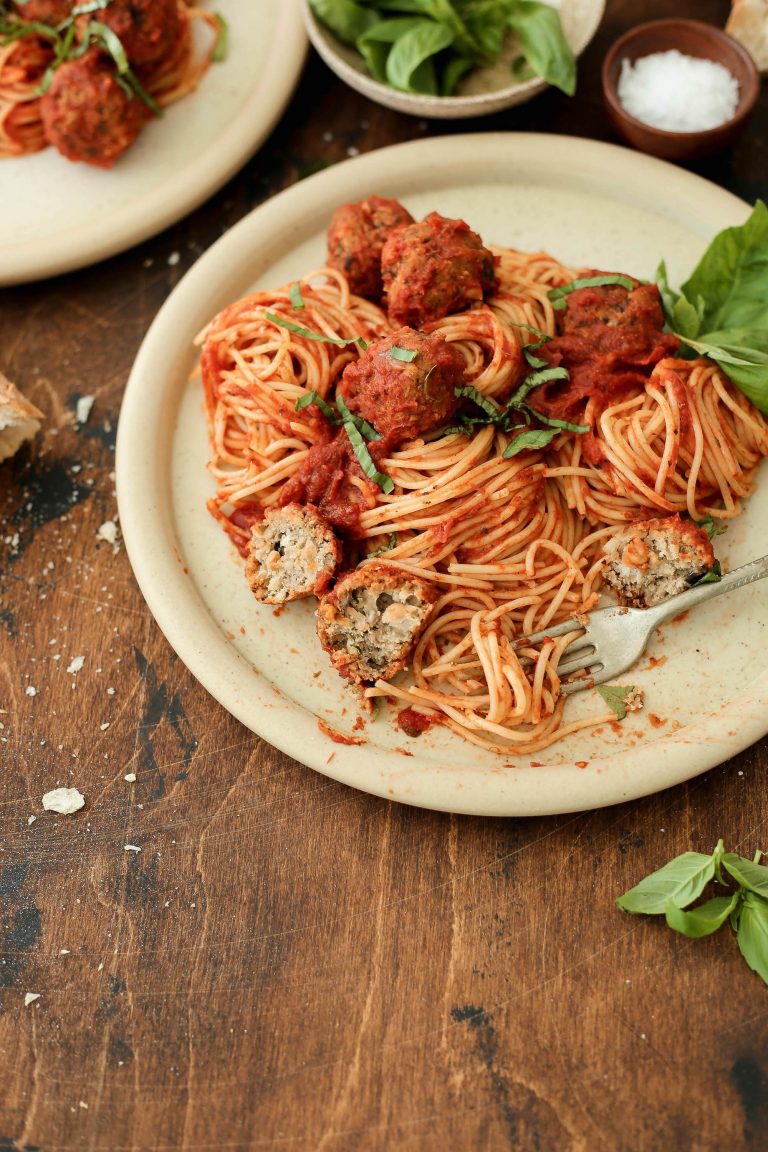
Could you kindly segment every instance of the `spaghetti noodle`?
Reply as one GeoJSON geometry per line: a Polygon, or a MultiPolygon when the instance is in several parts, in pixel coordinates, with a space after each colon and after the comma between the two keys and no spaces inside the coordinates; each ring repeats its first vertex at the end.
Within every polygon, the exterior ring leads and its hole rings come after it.
{"type": "MultiPolygon", "coordinates": [[[[537,752],[573,731],[616,718],[613,712],[567,723],[556,665],[569,637],[521,647],[523,637],[594,608],[601,594],[604,542],[629,522],[683,513],[695,520],[736,517],[754,486],[757,466],[768,450],[768,424],[710,360],[679,360],[662,348],[641,379],[636,372],[614,395],[595,392],[586,398],[576,426],[550,420],[547,443],[516,449],[520,430],[499,419],[433,430],[402,443],[369,442],[378,474],[390,478],[391,492],[353,468],[345,478],[347,498],[354,503],[353,528],[345,530],[348,566],[375,564],[430,583],[438,601],[411,654],[409,674],[368,683],[363,695],[390,699],[482,747],[507,754],[537,752]]],[[[360,358],[360,347],[394,330],[382,306],[353,294],[342,271],[323,267],[282,289],[254,293],[223,310],[198,337],[215,494],[208,507],[245,556],[254,523],[294,494],[311,456],[335,434],[319,405],[332,406],[346,367],[360,358]]],[[[495,287],[482,304],[422,324],[460,352],[464,368],[462,391],[498,413],[556,341],[559,319],[549,292],[573,281],[577,273],[548,256],[494,247],[495,287]]]]}

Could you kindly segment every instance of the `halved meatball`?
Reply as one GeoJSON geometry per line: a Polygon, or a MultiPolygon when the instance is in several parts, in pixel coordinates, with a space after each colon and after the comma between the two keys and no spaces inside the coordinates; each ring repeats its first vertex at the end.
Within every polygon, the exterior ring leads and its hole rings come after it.
{"type": "Polygon", "coordinates": [[[359,685],[390,678],[404,667],[430,615],[438,594],[437,589],[422,578],[408,575],[383,563],[372,562],[359,567],[341,579],[330,593],[321,599],[317,611],[318,635],[333,664],[342,676],[359,685]]]}
{"type": "Polygon", "coordinates": [[[357,360],[346,366],[338,391],[351,411],[369,422],[379,433],[391,440],[407,440],[426,433],[448,423],[458,406],[454,390],[462,382],[465,362],[460,352],[439,334],[427,334],[408,327],[402,328],[370,344],[357,360]]]}
{"type": "Polygon", "coordinates": [[[622,604],[641,608],[653,606],[688,589],[710,570],[715,562],[713,547],[706,530],[695,523],[675,516],[636,522],[619,532],[604,545],[604,555],[609,559],[603,570],[604,580],[615,593],[622,604]]]}
{"type": "Polygon", "coordinates": [[[389,318],[394,323],[422,327],[425,323],[465,309],[482,301],[485,293],[493,289],[495,281],[493,255],[483,244],[481,238],[462,220],[447,218],[433,211],[423,221],[398,228],[389,236],[382,250],[381,265],[389,318]]]}
{"type": "Polygon", "coordinates": [[[257,600],[267,603],[279,604],[313,595],[320,596],[326,591],[341,559],[341,546],[328,524],[313,505],[290,504],[284,507],[268,509],[263,519],[253,525],[246,565],[246,578],[257,600]]]}
{"type": "Polygon", "coordinates": [[[382,248],[388,236],[396,227],[413,222],[413,217],[397,200],[372,195],[365,200],[340,206],[333,214],[327,236],[328,264],[346,275],[353,293],[374,300],[379,300],[382,294],[381,257],[382,248]]]}

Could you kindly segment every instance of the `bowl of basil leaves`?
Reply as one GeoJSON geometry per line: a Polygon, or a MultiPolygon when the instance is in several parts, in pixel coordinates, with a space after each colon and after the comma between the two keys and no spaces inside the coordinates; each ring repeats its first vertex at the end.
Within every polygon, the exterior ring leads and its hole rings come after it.
{"type": "Polygon", "coordinates": [[[525,102],[551,85],[571,96],[576,89],[577,58],[598,30],[606,0],[403,0],[300,0],[309,40],[330,69],[349,86],[382,105],[421,117],[464,118],[489,114],[525,102]]]}

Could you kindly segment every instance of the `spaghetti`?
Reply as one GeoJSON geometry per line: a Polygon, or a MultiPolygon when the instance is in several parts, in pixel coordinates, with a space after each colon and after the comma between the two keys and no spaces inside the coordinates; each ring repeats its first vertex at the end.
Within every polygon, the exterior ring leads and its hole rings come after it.
{"type": "MultiPolygon", "coordinates": [[[[471,743],[502,753],[534,753],[578,729],[615,719],[613,712],[567,722],[556,665],[569,636],[532,648],[519,641],[551,624],[591,611],[601,595],[604,543],[629,522],[683,513],[695,520],[737,517],[754,485],[757,465],[768,452],[768,424],[711,361],[676,359],[662,343],[656,364],[625,376],[615,394],[596,391],[585,399],[576,426],[552,418],[540,446],[516,447],[520,429],[499,418],[438,429],[399,443],[370,441],[378,474],[392,481],[388,492],[358,469],[347,470],[345,498],[354,502],[354,526],[345,533],[349,567],[374,562],[434,587],[437,603],[409,658],[410,673],[364,685],[365,698],[385,697],[418,714],[419,723],[440,722],[471,743]]],[[[335,433],[319,406],[337,400],[344,369],[361,357],[360,346],[394,331],[383,307],[353,294],[342,271],[324,267],[279,290],[254,293],[223,310],[200,335],[202,380],[211,450],[209,468],[217,486],[208,508],[245,556],[254,524],[297,492],[308,463],[335,433]]],[[[481,304],[422,324],[459,351],[464,368],[462,393],[475,396],[472,412],[498,412],[524,384],[533,364],[552,363],[559,321],[550,291],[573,281],[577,273],[547,255],[494,248],[495,287],[481,304]]]]}
{"type": "Polygon", "coordinates": [[[111,0],[95,6],[83,6],[82,16],[74,3],[66,20],[48,25],[35,19],[28,24],[0,1],[0,158],[21,157],[52,145],[69,158],[109,168],[135,138],[148,118],[194,91],[220,49],[223,27],[220,17],[205,8],[175,0],[147,11],[152,22],[150,37],[163,33],[164,51],[148,63],[132,55],[109,26],[111,0]],[[82,105],[90,105],[87,117],[82,111],[82,105]]]}

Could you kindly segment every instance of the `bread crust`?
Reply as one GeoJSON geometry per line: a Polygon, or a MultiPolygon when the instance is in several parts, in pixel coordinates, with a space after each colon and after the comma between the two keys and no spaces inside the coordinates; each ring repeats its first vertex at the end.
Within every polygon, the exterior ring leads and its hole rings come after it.
{"type": "Polygon", "coordinates": [[[725,28],[726,32],[744,46],[753,58],[761,74],[768,74],[768,0],[734,0],[725,28]]]}
{"type": "Polygon", "coordinates": [[[44,414],[23,395],[20,390],[0,371],[0,462],[14,455],[25,441],[31,440],[40,429],[40,423],[44,414]]]}

